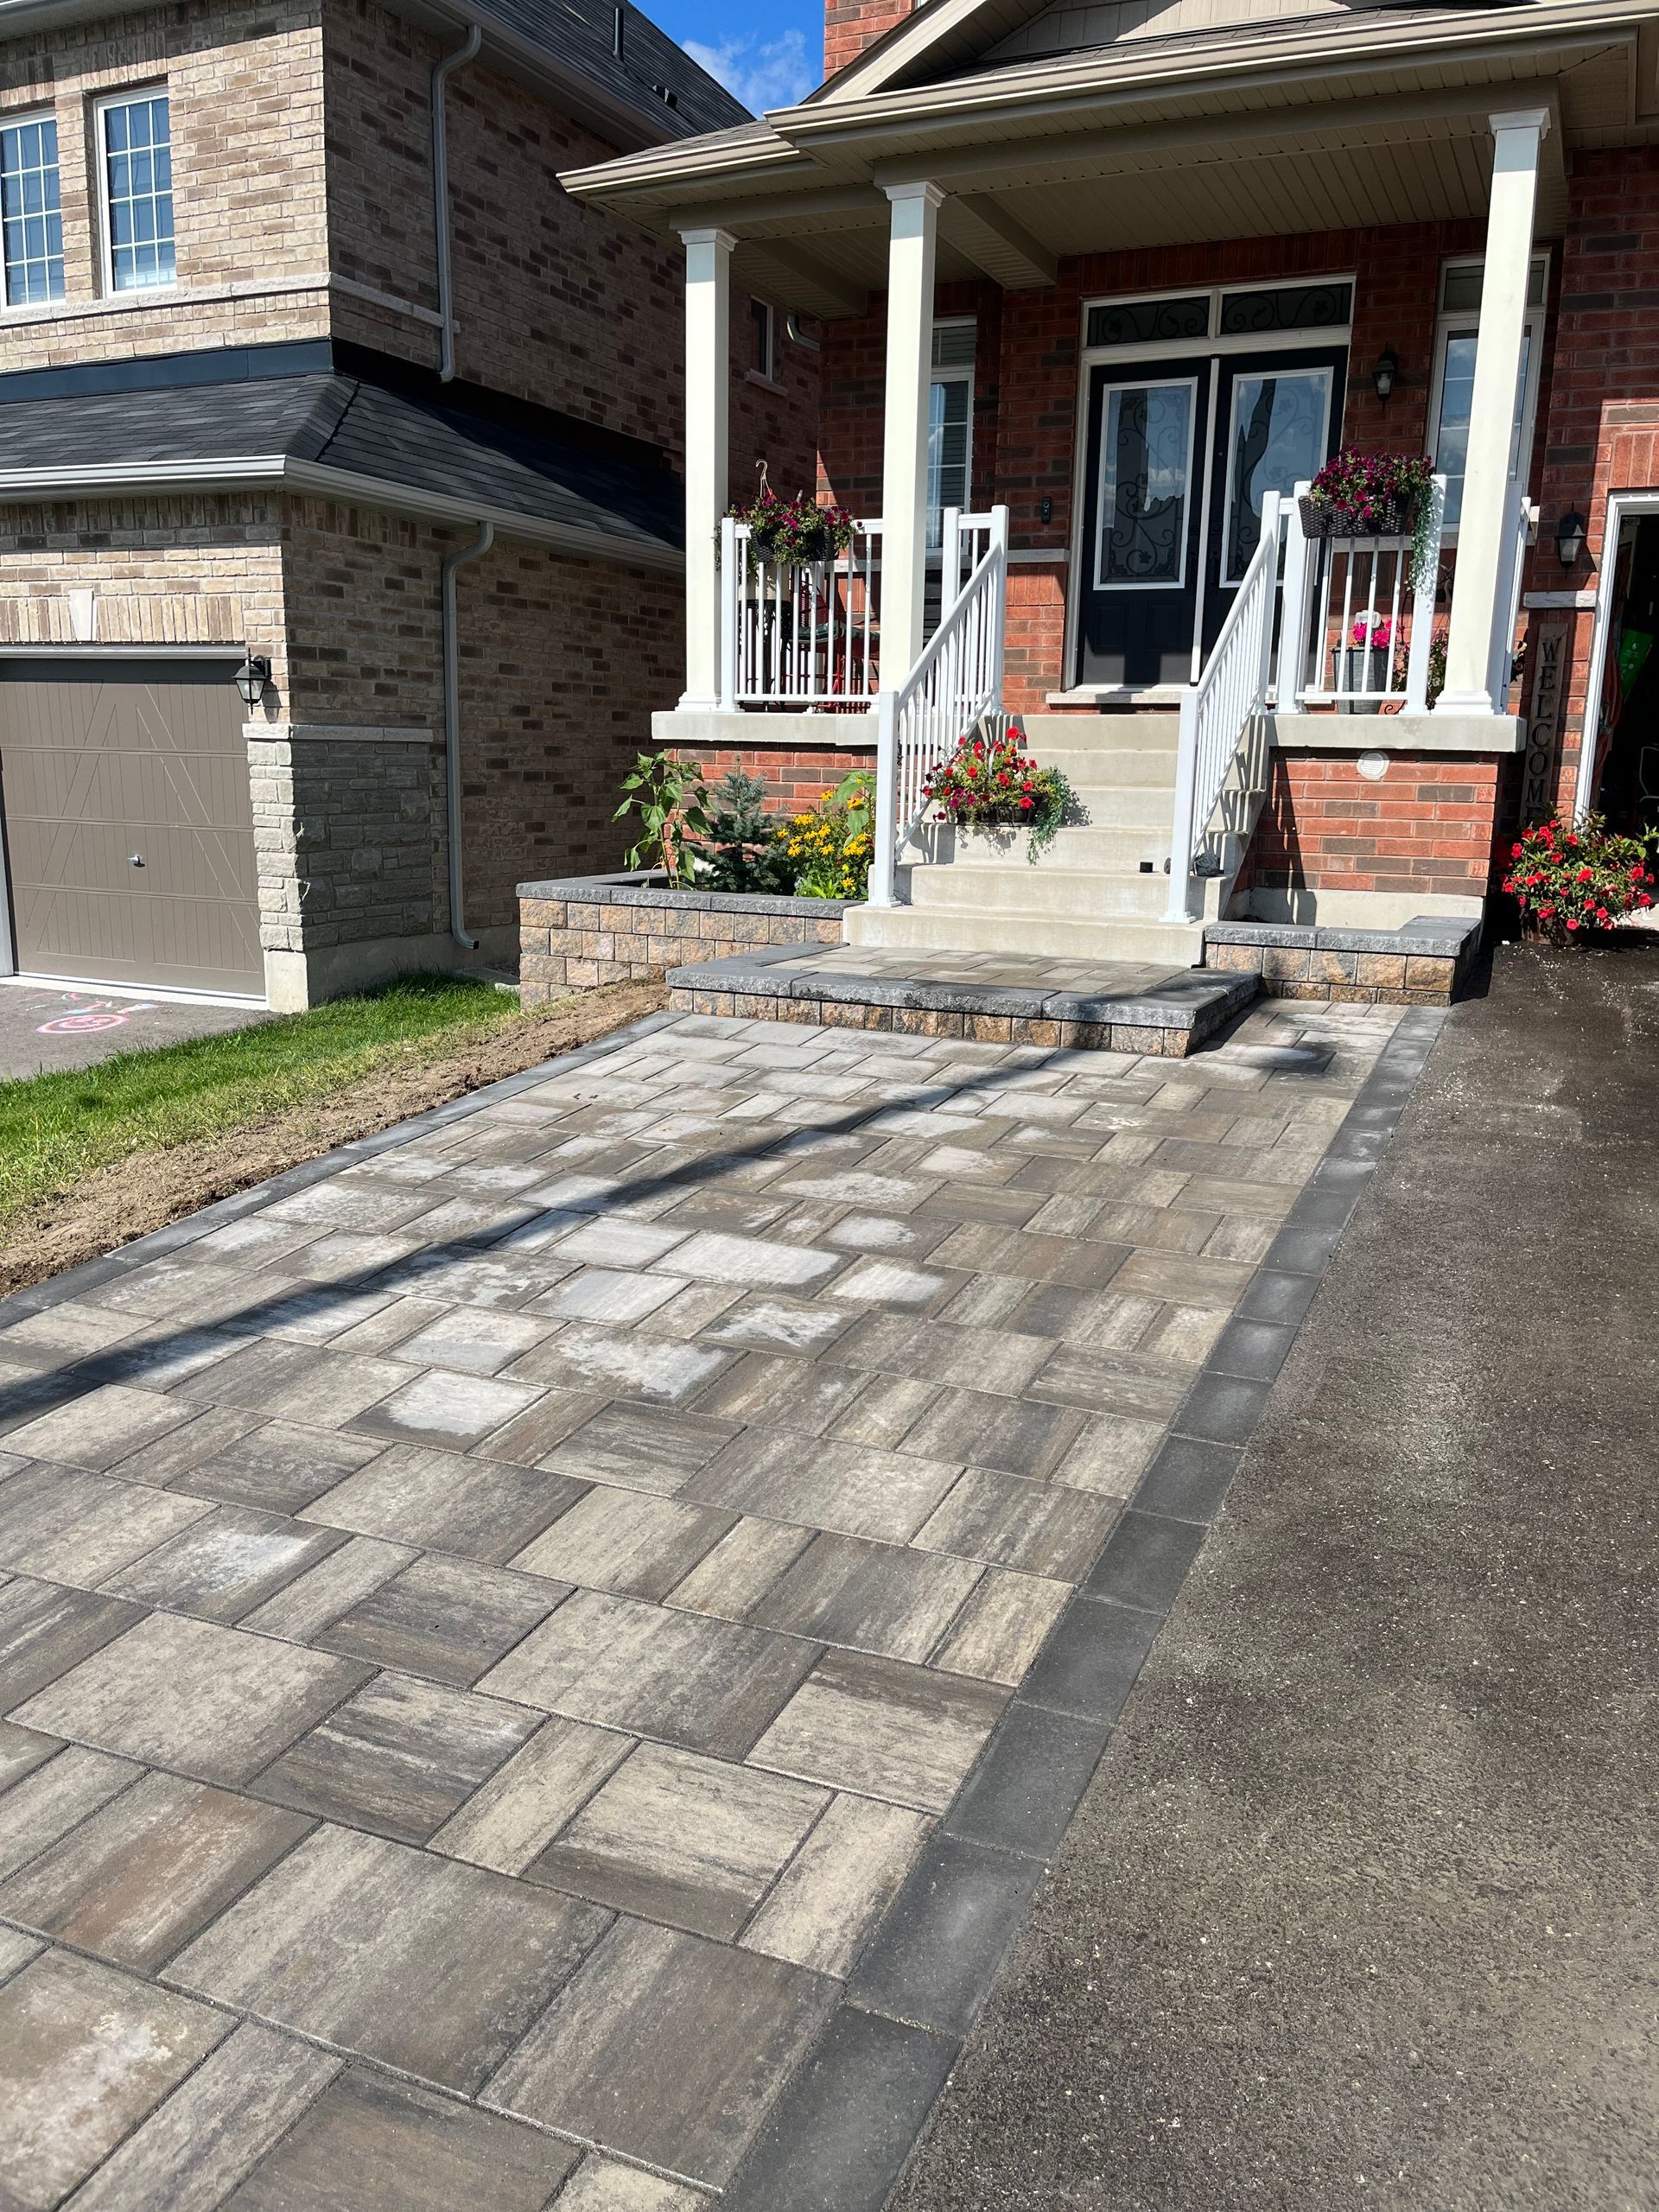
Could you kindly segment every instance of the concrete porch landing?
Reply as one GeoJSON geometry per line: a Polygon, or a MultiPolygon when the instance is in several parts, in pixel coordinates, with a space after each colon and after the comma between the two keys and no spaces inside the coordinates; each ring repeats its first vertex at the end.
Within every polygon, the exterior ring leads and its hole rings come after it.
{"type": "Polygon", "coordinates": [[[1256,975],[1172,968],[1166,964],[914,948],[774,946],[669,971],[670,1005],[685,1012],[1006,1043],[1128,1051],[1162,1057],[1183,1058],[1250,1002],[1260,985],[1256,975]]]}

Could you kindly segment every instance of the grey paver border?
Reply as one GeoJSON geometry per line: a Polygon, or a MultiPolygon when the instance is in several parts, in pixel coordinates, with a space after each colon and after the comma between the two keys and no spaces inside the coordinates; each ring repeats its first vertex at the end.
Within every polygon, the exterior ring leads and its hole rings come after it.
{"type": "Polygon", "coordinates": [[[1243,1461],[1272,1386],[1346,1225],[1417,1083],[1447,1010],[1414,1007],[1402,1016],[1202,1368],[1085,1583],[1071,1597],[946,1816],[868,1942],[817,2045],[784,2088],[721,2201],[727,2212],[883,2212],[912,2157],[966,2037],[1109,1742],[1113,1728],[1243,1461]]]}

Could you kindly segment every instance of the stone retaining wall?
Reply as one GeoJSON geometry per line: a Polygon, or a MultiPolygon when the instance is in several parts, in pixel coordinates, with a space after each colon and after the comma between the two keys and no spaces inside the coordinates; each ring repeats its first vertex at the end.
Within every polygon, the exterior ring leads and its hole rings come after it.
{"type": "Polygon", "coordinates": [[[761,947],[840,944],[845,901],[690,891],[642,876],[616,875],[520,884],[521,1003],[531,1007],[566,993],[729,957],[761,947]]]}
{"type": "Polygon", "coordinates": [[[1393,931],[1241,922],[1213,924],[1205,930],[1205,965],[1207,969],[1256,975],[1265,995],[1309,1001],[1445,1005],[1453,999],[1478,950],[1481,923],[1423,915],[1393,931]]]}

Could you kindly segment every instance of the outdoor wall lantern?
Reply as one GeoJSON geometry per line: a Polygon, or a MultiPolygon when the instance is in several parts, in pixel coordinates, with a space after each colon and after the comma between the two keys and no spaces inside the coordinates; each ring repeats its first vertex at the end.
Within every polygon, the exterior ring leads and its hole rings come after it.
{"type": "Polygon", "coordinates": [[[1379,401],[1386,404],[1391,395],[1398,378],[1400,364],[1396,354],[1389,348],[1379,355],[1371,372],[1374,386],[1379,401]]]}
{"type": "Polygon", "coordinates": [[[1577,564],[1584,551],[1586,527],[1584,516],[1575,510],[1563,514],[1557,525],[1556,538],[1558,552],[1563,569],[1570,570],[1577,564]]]}
{"type": "Polygon", "coordinates": [[[270,681],[271,664],[269,657],[248,652],[235,675],[235,684],[245,704],[251,709],[260,704],[270,681]]]}

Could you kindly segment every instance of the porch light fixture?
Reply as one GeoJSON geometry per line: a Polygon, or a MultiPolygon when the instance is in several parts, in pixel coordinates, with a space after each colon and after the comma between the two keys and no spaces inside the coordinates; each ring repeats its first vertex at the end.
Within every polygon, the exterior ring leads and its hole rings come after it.
{"type": "Polygon", "coordinates": [[[1586,531],[1586,520],[1582,514],[1575,510],[1563,514],[1557,525],[1556,540],[1558,552],[1563,570],[1571,570],[1577,564],[1584,551],[1586,531]]]}
{"type": "Polygon", "coordinates": [[[236,672],[234,679],[238,690],[247,707],[253,709],[261,703],[270,681],[271,664],[269,657],[248,652],[236,672]]]}
{"type": "Polygon", "coordinates": [[[1389,348],[1379,354],[1371,372],[1374,386],[1379,401],[1386,404],[1391,395],[1398,378],[1400,365],[1397,355],[1389,348]]]}

